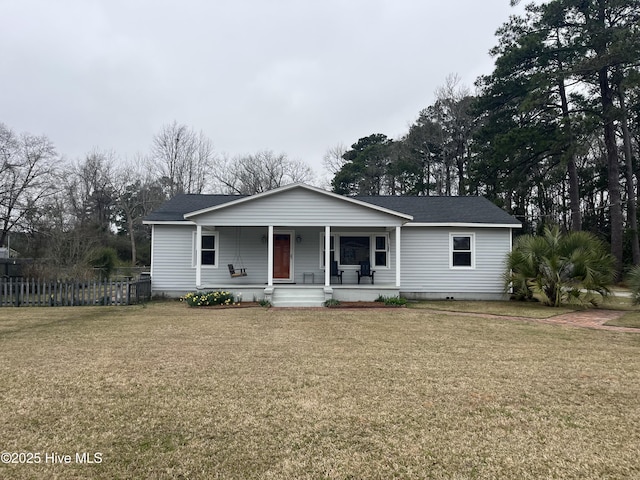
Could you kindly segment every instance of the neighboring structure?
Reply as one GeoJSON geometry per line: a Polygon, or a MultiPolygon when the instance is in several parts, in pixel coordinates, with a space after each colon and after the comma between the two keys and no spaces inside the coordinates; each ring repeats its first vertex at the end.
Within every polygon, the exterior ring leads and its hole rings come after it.
{"type": "Polygon", "coordinates": [[[4,259],[15,258],[18,256],[18,252],[10,248],[6,247],[0,247],[0,259],[4,259]]]}
{"type": "Polygon", "coordinates": [[[144,220],[152,226],[151,276],[153,293],[179,297],[190,291],[222,289],[242,294],[243,301],[266,298],[276,305],[321,305],[326,299],[351,300],[372,300],[380,296],[402,296],[413,299],[504,299],[503,276],[506,257],[512,246],[512,229],[522,227],[517,220],[483,197],[404,197],[396,196],[346,197],[303,184],[293,184],[251,196],[215,195],[180,195],[168,201],[144,220]],[[357,284],[361,261],[368,261],[375,272],[375,285],[366,276],[357,284]],[[343,271],[342,280],[331,276],[332,260],[343,271]],[[230,276],[229,264],[234,266],[235,274],[230,276]]]}
{"type": "Polygon", "coordinates": [[[22,276],[23,266],[25,264],[31,263],[31,259],[18,259],[18,252],[8,247],[0,247],[0,279],[4,279],[20,277],[22,276]]]}

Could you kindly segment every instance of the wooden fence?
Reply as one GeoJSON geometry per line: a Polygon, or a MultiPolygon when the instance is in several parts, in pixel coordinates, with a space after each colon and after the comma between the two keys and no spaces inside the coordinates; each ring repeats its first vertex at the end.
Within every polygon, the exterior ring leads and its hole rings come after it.
{"type": "Polygon", "coordinates": [[[131,305],[151,300],[151,279],[147,277],[136,280],[104,281],[84,281],[50,280],[15,278],[0,280],[0,306],[70,306],[93,305],[131,305]]]}

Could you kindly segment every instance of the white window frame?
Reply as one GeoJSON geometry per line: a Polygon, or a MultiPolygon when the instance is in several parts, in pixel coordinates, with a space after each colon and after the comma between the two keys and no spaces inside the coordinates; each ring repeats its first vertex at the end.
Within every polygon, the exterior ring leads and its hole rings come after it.
{"type": "Polygon", "coordinates": [[[476,250],[475,233],[463,232],[451,232],[449,235],[449,268],[457,270],[471,270],[476,268],[475,256],[476,250]],[[470,237],[470,250],[454,250],[454,237],[470,237]],[[454,252],[466,253],[470,253],[471,261],[471,265],[454,265],[454,252]]]}
{"type": "MultiPolygon", "coordinates": [[[[214,265],[205,264],[201,264],[201,268],[206,269],[215,269],[219,268],[219,252],[220,248],[219,239],[219,232],[215,230],[209,230],[203,227],[201,236],[214,236],[214,265]]],[[[199,240],[197,237],[197,231],[192,232],[192,268],[197,268],[197,241],[199,240]]]]}
{"type": "MultiPolygon", "coordinates": [[[[369,237],[370,261],[372,269],[390,269],[390,239],[389,232],[337,232],[330,235],[333,237],[333,243],[334,247],[331,251],[333,252],[333,259],[338,261],[338,268],[345,270],[356,270],[360,268],[359,265],[344,265],[340,263],[340,237],[369,237]],[[386,265],[377,265],[375,262],[375,252],[386,252],[386,265]],[[376,237],[385,237],[385,250],[376,250],[376,237]]],[[[324,261],[324,233],[320,233],[319,264],[320,269],[324,270],[323,259],[324,261]]]]}
{"type": "Polygon", "coordinates": [[[372,249],[370,250],[374,253],[371,256],[373,260],[372,267],[374,266],[377,268],[389,268],[390,259],[389,250],[390,250],[389,243],[390,238],[388,232],[383,234],[376,234],[372,236],[371,243],[372,249]],[[379,265],[375,262],[376,256],[378,252],[384,252],[386,260],[384,265],[379,265]],[[385,240],[385,249],[377,249],[377,237],[383,237],[385,240]]]}
{"type": "MultiPolygon", "coordinates": [[[[319,254],[320,254],[319,259],[319,266],[321,270],[324,270],[325,266],[324,264],[325,256],[324,257],[325,251],[324,249],[325,245],[325,235],[322,231],[319,236],[320,240],[319,247],[320,245],[319,254]]],[[[337,239],[337,235],[331,232],[330,236],[333,240],[333,249],[329,250],[334,253],[332,256],[335,260],[335,251],[337,239]]]]}

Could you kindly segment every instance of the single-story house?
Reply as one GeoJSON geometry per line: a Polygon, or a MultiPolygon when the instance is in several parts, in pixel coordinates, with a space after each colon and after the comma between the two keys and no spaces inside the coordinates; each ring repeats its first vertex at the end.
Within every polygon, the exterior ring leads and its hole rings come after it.
{"type": "Polygon", "coordinates": [[[402,296],[412,299],[504,299],[503,275],[507,253],[511,251],[513,230],[521,227],[520,222],[483,197],[375,196],[347,197],[304,184],[296,183],[251,196],[190,194],[179,195],[167,201],[143,221],[152,226],[151,274],[153,294],[180,296],[192,291],[227,290],[242,295],[243,301],[267,299],[275,306],[320,305],[327,299],[347,301],[370,301],[382,296],[402,296]]]}

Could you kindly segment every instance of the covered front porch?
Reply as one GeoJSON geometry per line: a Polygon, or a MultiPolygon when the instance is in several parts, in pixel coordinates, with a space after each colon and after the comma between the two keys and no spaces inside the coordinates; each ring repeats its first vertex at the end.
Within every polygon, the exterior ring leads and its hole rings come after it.
{"type": "Polygon", "coordinates": [[[278,304],[284,292],[308,293],[310,297],[317,295],[313,301],[323,303],[326,299],[345,297],[368,300],[377,298],[376,291],[399,290],[401,281],[401,246],[402,226],[414,217],[408,215],[302,184],[296,184],[184,214],[184,219],[194,225],[194,255],[195,285],[199,290],[224,286],[235,291],[262,289],[261,297],[278,304]],[[363,263],[369,265],[373,274],[362,276],[363,263]],[[242,275],[231,275],[229,265],[242,275]]]}
{"type": "Polygon", "coordinates": [[[328,299],[343,301],[372,301],[381,296],[397,296],[400,288],[400,247],[402,231],[400,225],[385,227],[280,226],[276,225],[258,226],[227,226],[197,225],[194,237],[194,250],[196,286],[199,290],[227,290],[241,295],[243,301],[268,300],[273,306],[321,306],[328,299]],[[372,276],[360,276],[362,262],[368,262],[372,276]],[[230,274],[230,264],[236,274],[230,274]],[[333,270],[324,266],[334,264],[333,270]]]}

